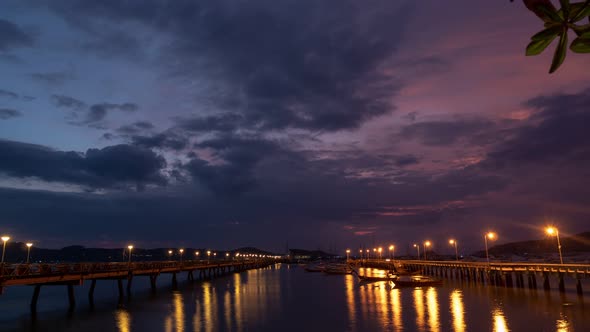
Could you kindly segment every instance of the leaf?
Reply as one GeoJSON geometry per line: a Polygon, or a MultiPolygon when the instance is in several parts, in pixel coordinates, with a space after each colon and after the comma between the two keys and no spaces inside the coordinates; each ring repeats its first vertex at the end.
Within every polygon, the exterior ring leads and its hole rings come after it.
{"type": "Polygon", "coordinates": [[[537,33],[531,37],[531,40],[535,41],[549,39],[547,38],[551,38],[551,40],[556,37],[560,33],[562,29],[562,25],[556,25],[543,30],[537,33]]]}
{"type": "Polygon", "coordinates": [[[541,3],[536,6],[536,9],[540,12],[545,15],[545,17],[554,22],[562,22],[564,21],[557,13],[554,9],[549,7],[543,3],[541,3]]]}
{"type": "MultiPolygon", "coordinates": [[[[570,16],[572,19],[571,21],[576,17],[580,10],[584,8],[586,4],[585,2],[580,2],[576,3],[570,4],[570,16]]],[[[561,12],[561,9],[560,10],[561,12]]]]}
{"type": "Polygon", "coordinates": [[[588,37],[589,38],[585,38],[579,37],[574,40],[570,46],[570,50],[577,53],[590,53],[590,33],[588,37]]]}
{"type": "Polygon", "coordinates": [[[554,35],[549,38],[536,40],[531,41],[528,45],[525,52],[526,56],[534,56],[539,54],[543,52],[547,47],[557,36],[558,35],[554,35]]]}
{"type": "Polygon", "coordinates": [[[563,11],[563,18],[564,20],[568,20],[570,13],[570,5],[569,0],[560,0],[561,8],[563,11]]]}
{"type": "Polygon", "coordinates": [[[576,25],[572,24],[571,26],[572,28],[578,36],[580,36],[590,32],[590,24],[579,26],[581,25],[576,25]]]}
{"type": "Polygon", "coordinates": [[[554,72],[560,67],[564,60],[566,56],[568,38],[567,31],[568,30],[564,29],[561,34],[559,42],[555,52],[549,73],[553,73],[554,72]]]}
{"type": "Polygon", "coordinates": [[[572,15],[572,19],[571,22],[576,22],[581,20],[585,17],[590,15],[590,0],[586,0],[588,1],[585,1],[581,8],[572,15]]]}

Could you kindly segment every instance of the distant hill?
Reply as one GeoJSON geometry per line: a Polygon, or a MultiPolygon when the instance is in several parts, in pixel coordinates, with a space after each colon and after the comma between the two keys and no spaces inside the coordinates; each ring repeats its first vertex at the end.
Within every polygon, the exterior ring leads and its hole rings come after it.
{"type": "MultiPolygon", "coordinates": [[[[489,249],[489,253],[496,256],[503,255],[503,256],[512,255],[524,256],[545,254],[557,252],[557,241],[556,237],[549,237],[542,239],[508,243],[494,246],[489,249]]],[[[574,255],[580,253],[590,253],[590,232],[586,232],[567,237],[560,237],[563,255],[574,255]]],[[[485,251],[480,251],[474,254],[476,256],[485,256],[485,251]]]]}
{"type": "Polygon", "coordinates": [[[324,252],[320,250],[315,250],[309,251],[311,250],[297,249],[289,249],[289,256],[293,259],[315,259],[332,258],[336,256],[336,255],[324,252]]]}

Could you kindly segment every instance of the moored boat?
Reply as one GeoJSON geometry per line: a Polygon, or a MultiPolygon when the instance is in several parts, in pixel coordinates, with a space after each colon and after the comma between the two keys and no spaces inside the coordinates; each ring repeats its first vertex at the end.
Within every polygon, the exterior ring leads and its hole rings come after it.
{"type": "Polygon", "coordinates": [[[418,275],[413,276],[403,276],[399,277],[395,280],[392,280],[393,286],[394,288],[409,287],[422,287],[443,286],[443,280],[437,279],[431,277],[418,275]]]}

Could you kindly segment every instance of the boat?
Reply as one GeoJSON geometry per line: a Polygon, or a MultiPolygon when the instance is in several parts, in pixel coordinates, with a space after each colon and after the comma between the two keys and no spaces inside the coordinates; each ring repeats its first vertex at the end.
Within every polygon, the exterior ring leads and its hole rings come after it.
{"type": "Polygon", "coordinates": [[[330,265],[326,266],[323,272],[327,274],[335,274],[342,275],[351,274],[353,271],[349,266],[345,265],[337,264],[339,265],[330,265]]]}
{"type": "Polygon", "coordinates": [[[443,280],[434,278],[428,276],[416,275],[410,276],[401,276],[394,280],[392,280],[392,285],[394,288],[411,287],[424,287],[443,286],[443,280]]]}
{"type": "Polygon", "coordinates": [[[325,269],[325,265],[321,264],[309,264],[304,267],[304,269],[305,271],[310,272],[323,272],[325,269]]]}
{"type": "Polygon", "coordinates": [[[375,276],[369,276],[356,274],[360,282],[371,282],[388,281],[392,281],[392,282],[398,279],[399,277],[398,275],[389,273],[388,274],[375,276]]]}

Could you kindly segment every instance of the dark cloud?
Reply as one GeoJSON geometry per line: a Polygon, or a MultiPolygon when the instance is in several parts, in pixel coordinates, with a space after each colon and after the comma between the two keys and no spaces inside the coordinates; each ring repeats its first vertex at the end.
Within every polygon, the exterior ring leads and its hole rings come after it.
{"type": "Polygon", "coordinates": [[[11,91],[3,90],[0,89],[0,97],[4,97],[12,99],[16,99],[20,97],[19,96],[17,93],[11,91]]]}
{"type": "Polygon", "coordinates": [[[34,73],[30,75],[34,80],[44,84],[51,85],[51,86],[62,85],[68,81],[74,79],[73,75],[68,72],[51,72],[47,73],[34,73]]]}
{"type": "Polygon", "coordinates": [[[208,132],[212,131],[231,132],[237,129],[244,120],[239,114],[229,113],[225,114],[204,117],[184,118],[176,119],[178,127],[184,130],[192,132],[208,132]]]}
{"type": "Polygon", "coordinates": [[[590,111],[588,107],[590,103],[590,90],[586,90],[576,94],[564,94],[538,97],[527,101],[525,105],[536,109],[538,111],[528,120],[530,124],[519,129],[514,138],[496,147],[493,151],[489,153],[486,165],[492,165],[499,167],[524,164],[553,162],[570,163],[577,163],[590,161],[590,137],[587,126],[590,121],[590,111]]]}
{"type": "Polygon", "coordinates": [[[174,150],[178,151],[182,150],[188,146],[189,141],[186,137],[170,132],[165,132],[150,136],[135,135],[131,137],[132,144],[135,145],[146,148],[152,148],[174,150]]]}
{"type": "Polygon", "coordinates": [[[537,97],[526,102],[526,106],[537,109],[536,113],[528,120],[529,125],[524,126],[517,131],[515,137],[495,147],[493,151],[489,153],[486,165],[500,167],[514,165],[537,163],[558,162],[571,164],[590,161],[590,137],[586,123],[590,123],[590,90],[586,90],[576,94],[563,94],[537,97]]]}
{"type": "Polygon", "coordinates": [[[494,122],[484,119],[454,119],[456,120],[419,122],[403,127],[400,132],[400,136],[404,139],[416,139],[426,145],[438,146],[455,144],[458,140],[466,138],[470,139],[495,126],[494,122]]]}
{"type": "Polygon", "coordinates": [[[116,104],[110,103],[101,103],[97,104],[94,104],[89,107],[87,112],[86,112],[84,120],[80,121],[71,121],[68,123],[75,125],[87,125],[93,128],[104,128],[104,125],[101,124],[103,120],[107,117],[108,113],[112,111],[133,112],[137,111],[139,108],[137,104],[131,103],[116,104]]]}
{"type": "Polygon", "coordinates": [[[154,128],[153,124],[151,122],[145,121],[140,121],[127,125],[122,126],[117,129],[117,133],[124,135],[132,135],[137,134],[143,131],[149,130],[154,128]]]}
{"type": "Polygon", "coordinates": [[[82,101],[72,97],[64,95],[57,95],[53,94],[51,98],[55,105],[58,107],[70,108],[76,110],[82,110],[86,108],[86,104],[82,101]]]}
{"type": "Polygon", "coordinates": [[[105,26],[99,29],[93,29],[91,40],[85,41],[81,46],[82,49],[89,54],[105,58],[122,57],[135,61],[144,57],[144,50],[139,40],[128,32],[122,29],[115,29],[111,28],[105,32],[105,26]]]}
{"type": "Polygon", "coordinates": [[[254,174],[254,170],[257,165],[266,158],[276,158],[280,155],[285,152],[280,146],[273,142],[258,138],[245,138],[233,136],[225,136],[218,138],[204,141],[197,144],[196,147],[211,150],[214,158],[218,159],[216,163],[206,161],[196,157],[191,160],[185,167],[192,177],[212,191],[217,194],[224,195],[239,195],[254,188],[257,182],[254,174]]]}
{"type": "MultiPolygon", "coordinates": [[[[162,49],[161,62],[172,74],[201,80],[206,78],[211,89],[208,94],[217,107],[228,112],[240,113],[242,126],[262,129],[301,128],[312,130],[336,130],[356,128],[366,121],[392,111],[391,97],[399,90],[401,83],[378,68],[396,54],[407,19],[413,8],[411,2],[398,3],[382,0],[371,1],[371,11],[361,10],[368,6],[352,0],[318,1],[290,0],[280,4],[274,1],[262,1],[255,4],[229,1],[199,2],[185,2],[176,6],[168,6],[158,1],[146,1],[140,5],[128,2],[116,2],[93,4],[65,1],[52,3],[50,7],[69,22],[90,32],[94,23],[79,19],[84,16],[94,22],[105,21],[123,23],[140,23],[159,31],[171,39],[170,45],[162,49]]],[[[220,129],[233,128],[232,123],[224,122],[220,129]]],[[[198,128],[204,124],[199,120],[194,125],[198,128]]],[[[216,119],[200,119],[206,122],[216,119]]]]}
{"type": "Polygon", "coordinates": [[[161,172],[166,164],[165,160],[150,150],[130,145],[121,145],[109,146],[102,149],[89,149],[85,153],[58,151],[39,145],[8,141],[0,141],[0,172],[11,177],[24,178],[32,177],[51,182],[61,182],[86,186],[92,188],[111,188],[132,185],[140,188],[147,184],[156,184],[161,185],[167,182],[161,172]]]}
{"type": "Polygon", "coordinates": [[[32,36],[23,31],[19,26],[9,21],[0,18],[0,51],[5,51],[12,48],[16,47],[33,46],[33,40],[32,36]]]}
{"type": "Polygon", "coordinates": [[[13,118],[22,116],[22,113],[16,110],[12,109],[0,108],[0,120],[5,120],[13,118]]]}
{"type": "Polygon", "coordinates": [[[401,156],[396,159],[395,162],[396,165],[401,167],[406,166],[407,166],[419,163],[419,159],[415,156],[411,155],[407,155],[405,156],[401,156]]]}

